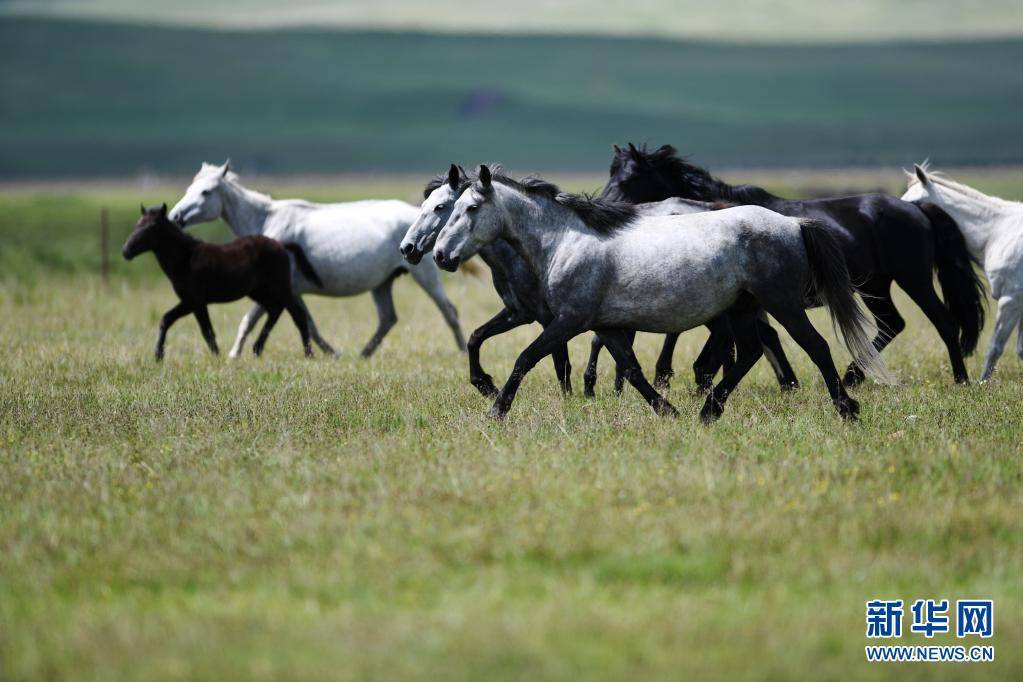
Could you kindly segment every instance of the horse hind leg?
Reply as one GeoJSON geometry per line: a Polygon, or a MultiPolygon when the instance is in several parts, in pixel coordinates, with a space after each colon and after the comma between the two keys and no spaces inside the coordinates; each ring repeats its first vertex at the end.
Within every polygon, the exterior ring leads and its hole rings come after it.
{"type": "Polygon", "coordinates": [[[257,303],[249,311],[240,322],[235,342],[229,352],[229,358],[238,358],[241,354],[243,350],[245,341],[248,335],[255,327],[261,317],[266,313],[266,309],[261,305],[257,303]]]}
{"type": "Polygon", "coordinates": [[[308,358],[313,358],[313,351],[311,346],[310,335],[312,327],[314,326],[306,308],[298,297],[293,297],[286,306],[288,312],[299,331],[304,354],[308,358]]]}
{"type": "Polygon", "coordinates": [[[283,311],[283,307],[275,307],[267,310],[268,315],[267,320],[256,341],[253,346],[253,352],[258,358],[262,354],[265,344],[272,329],[283,311]]]}
{"type": "Polygon", "coordinates": [[[599,356],[600,352],[604,345],[599,335],[594,334],[591,341],[591,349],[586,369],[584,373],[584,395],[587,397],[595,397],[595,386],[597,378],[597,372],[599,356]]]}
{"type": "Polygon", "coordinates": [[[794,309],[776,308],[768,310],[812,360],[819,370],[838,413],[845,419],[854,420],[859,416],[859,403],[849,396],[841,382],[827,343],[811,323],[802,307],[794,309]]]}
{"type": "Polygon", "coordinates": [[[756,327],[764,353],[774,372],[780,388],[783,392],[798,389],[799,381],[784,351],[778,334],[768,322],[764,313],[762,309],[757,313],[756,327]]]}
{"type": "MultiPolygon", "coordinates": [[[[439,272],[432,259],[427,259],[410,271],[414,280],[424,289],[437,306],[454,336],[457,347],[461,351],[466,351],[466,344],[460,324],[457,309],[447,297],[441,284],[439,272]]],[[[403,272],[399,271],[395,276],[403,272]]]]}
{"type": "Polygon", "coordinates": [[[995,327],[992,333],[986,354],[984,367],[981,382],[989,380],[993,374],[997,363],[1004,349],[1006,343],[1011,333],[1023,320],[1023,295],[1018,294],[1010,296],[1003,296],[999,298],[995,327]]]}
{"type": "Polygon", "coordinates": [[[571,376],[571,367],[567,344],[555,349],[552,353],[552,360],[557,378],[563,395],[569,395],[572,393],[571,376]]]}
{"type": "Polygon", "coordinates": [[[926,279],[916,280],[896,280],[913,301],[918,305],[938,332],[946,346],[955,382],[961,384],[969,383],[968,374],[958,337],[958,326],[948,309],[940,299],[934,289],[931,273],[928,271],[926,279]]]}
{"type": "Polygon", "coordinates": [[[362,358],[369,358],[376,350],[386,335],[395,325],[398,319],[394,306],[392,294],[392,284],[396,276],[392,275],[382,284],[371,291],[378,315],[378,328],[361,352],[362,358]]]}
{"type": "Polygon", "coordinates": [[[315,342],[324,354],[336,359],[339,355],[329,342],[322,337],[314,320],[307,306],[301,296],[296,296],[295,300],[302,309],[308,322],[308,332],[313,342],[315,342]]]}
{"type": "MultiPolygon", "coordinates": [[[[625,376],[625,371],[621,364],[616,362],[616,370],[614,382],[614,390],[615,394],[620,396],[624,388],[625,376]]],[[[630,348],[634,348],[636,333],[634,330],[629,330],[624,332],[628,339],[630,348]]]]}
{"type": "MultiPolygon", "coordinates": [[[[890,285],[879,295],[866,295],[862,296],[865,305],[874,317],[878,331],[873,341],[873,346],[880,354],[895,337],[905,329],[905,322],[898,311],[890,295],[890,285]]],[[[856,362],[851,362],[843,379],[843,384],[849,388],[857,386],[865,380],[865,374],[863,370],[856,362]]]]}
{"type": "Polygon", "coordinates": [[[665,339],[662,348],[655,365],[655,378],[653,384],[654,388],[661,390],[667,390],[670,386],[670,380],[674,377],[673,366],[673,356],[680,334],[676,333],[670,333],[665,335],[665,339]]]}

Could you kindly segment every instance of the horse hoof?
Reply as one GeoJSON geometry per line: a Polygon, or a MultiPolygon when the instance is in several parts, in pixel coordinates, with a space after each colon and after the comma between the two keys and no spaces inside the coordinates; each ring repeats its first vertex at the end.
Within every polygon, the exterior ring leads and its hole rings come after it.
{"type": "Polygon", "coordinates": [[[700,413],[700,420],[705,426],[713,423],[719,419],[723,411],[723,405],[714,400],[709,395],[700,413]]]}
{"type": "Polygon", "coordinates": [[[498,390],[492,379],[492,377],[488,375],[484,375],[484,376],[471,379],[471,384],[480,392],[483,397],[489,398],[496,397],[498,390]]]}
{"type": "Polygon", "coordinates": [[[800,385],[798,381],[794,381],[790,383],[784,383],[780,384],[780,390],[783,392],[791,392],[796,390],[800,388],[800,385]]]}
{"type": "Polygon", "coordinates": [[[860,385],[865,379],[864,373],[858,367],[855,369],[849,369],[843,379],[843,385],[847,388],[853,388],[860,385]]]}
{"type": "Polygon", "coordinates": [[[659,391],[666,391],[670,389],[670,383],[671,375],[667,375],[665,376],[656,376],[653,383],[654,388],[659,391]]]}
{"type": "Polygon", "coordinates": [[[666,417],[677,418],[679,415],[677,409],[666,400],[662,400],[654,405],[654,409],[656,414],[661,417],[666,417]]]}
{"type": "Polygon", "coordinates": [[[506,417],[508,410],[503,408],[495,403],[488,412],[488,417],[494,420],[501,421],[506,417]]]}
{"type": "Polygon", "coordinates": [[[840,415],[844,420],[851,421],[857,421],[860,410],[860,405],[855,399],[847,398],[838,403],[838,410],[840,415]]]}

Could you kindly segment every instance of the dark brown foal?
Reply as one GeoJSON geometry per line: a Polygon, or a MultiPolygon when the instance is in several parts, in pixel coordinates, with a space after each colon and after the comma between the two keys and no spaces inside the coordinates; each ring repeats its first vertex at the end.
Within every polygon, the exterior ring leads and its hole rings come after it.
{"type": "Polygon", "coordinates": [[[215,354],[219,352],[207,309],[207,304],[231,302],[247,296],[267,309],[268,319],[253,348],[255,355],[260,355],[271,330],[284,310],[288,311],[299,330],[305,355],[312,358],[307,314],[292,290],[292,274],[289,251],[303,275],[318,286],[323,285],[299,246],[295,244],[285,244],[263,236],[246,236],[223,245],[206,243],[186,233],[167,218],[167,205],[153,208],[141,208],[141,217],[123,247],[122,254],[127,261],[146,251],[153,251],[162,269],[170,280],[181,301],[161,318],[155,354],[158,361],[163,358],[166,333],[175,321],[189,314],[194,314],[210,350],[215,354]]]}

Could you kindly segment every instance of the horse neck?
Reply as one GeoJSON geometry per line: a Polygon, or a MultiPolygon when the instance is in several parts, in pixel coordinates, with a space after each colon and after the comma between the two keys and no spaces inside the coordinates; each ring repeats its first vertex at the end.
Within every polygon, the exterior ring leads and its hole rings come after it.
{"type": "Polygon", "coordinates": [[[982,262],[985,251],[995,231],[1007,203],[997,198],[988,196],[976,191],[966,192],[950,186],[932,181],[932,188],[929,193],[931,200],[951,216],[963,234],[972,255],[982,262]]]}
{"type": "Polygon", "coordinates": [[[221,184],[223,207],[223,218],[236,236],[258,235],[263,232],[272,208],[272,200],[267,196],[258,192],[244,188],[238,183],[224,180],[221,184]]]}
{"type": "Polygon", "coordinates": [[[518,194],[514,194],[514,198],[505,201],[505,208],[509,214],[509,219],[505,223],[503,237],[521,256],[538,279],[542,279],[563,236],[575,225],[582,226],[582,222],[575,213],[551,200],[518,194]]]}
{"type": "Polygon", "coordinates": [[[177,275],[187,270],[191,255],[195,248],[201,242],[182,230],[175,229],[164,234],[153,249],[162,270],[172,279],[177,275]]]}
{"type": "Polygon", "coordinates": [[[717,202],[722,201],[742,205],[757,205],[770,208],[779,204],[784,200],[755,185],[731,185],[715,177],[710,176],[703,186],[695,186],[683,177],[674,178],[671,183],[676,189],[675,196],[688,199],[707,202],[717,202]]]}

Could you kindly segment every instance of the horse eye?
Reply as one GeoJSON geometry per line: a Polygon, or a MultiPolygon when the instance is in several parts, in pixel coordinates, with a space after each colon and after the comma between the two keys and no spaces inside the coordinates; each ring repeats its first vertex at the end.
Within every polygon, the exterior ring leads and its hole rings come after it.
{"type": "Polygon", "coordinates": [[[467,210],[470,211],[474,211],[478,209],[480,205],[476,204],[472,204],[468,206],[467,205],[467,210]]]}
{"type": "Polygon", "coordinates": [[[210,194],[211,190],[207,189],[205,190],[204,190],[200,193],[204,196],[206,196],[210,194]]]}
{"type": "Polygon", "coordinates": [[[436,206],[434,210],[437,212],[443,211],[446,207],[444,204],[439,204],[441,205],[436,206]]]}

